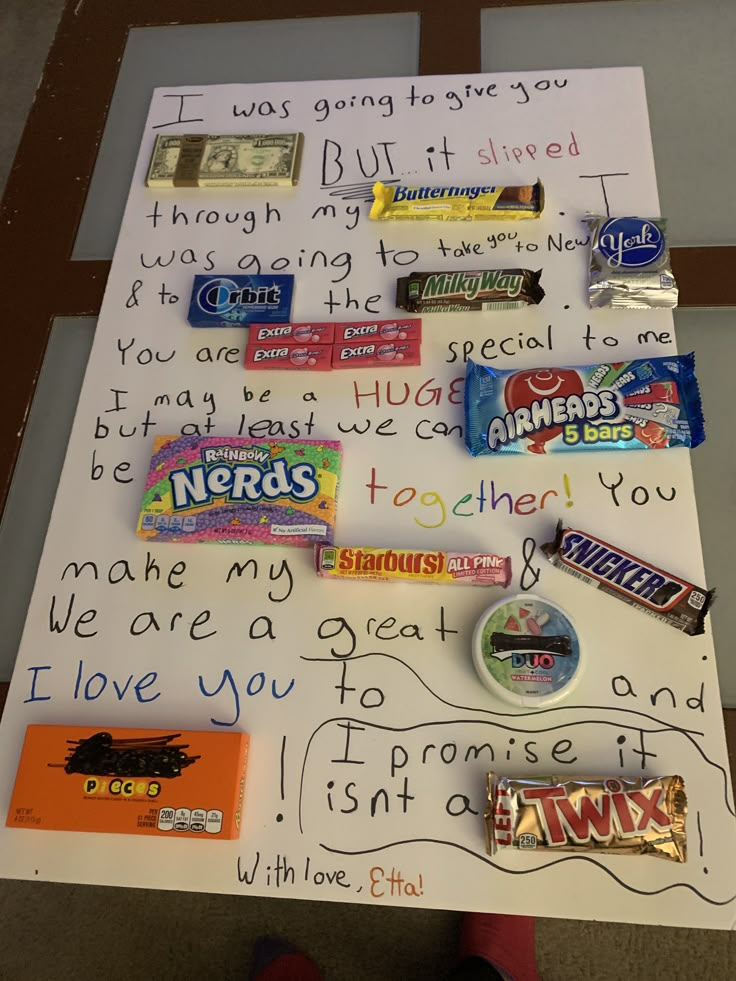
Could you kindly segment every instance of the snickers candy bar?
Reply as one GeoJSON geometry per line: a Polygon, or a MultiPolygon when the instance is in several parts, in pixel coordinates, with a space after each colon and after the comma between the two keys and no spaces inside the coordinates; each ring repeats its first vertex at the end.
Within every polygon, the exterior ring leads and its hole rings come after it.
{"type": "Polygon", "coordinates": [[[487,777],[487,804],[484,815],[488,853],[494,855],[502,848],[535,849],[555,849],[561,851],[600,851],[618,854],[639,855],[647,854],[685,863],[687,856],[686,830],[687,798],[683,778],[677,775],[657,777],[544,776],[516,778],[489,773],[487,777]]]}
{"type": "Polygon", "coordinates": [[[704,621],[716,592],[694,585],[585,532],[566,528],[559,521],[554,540],[541,546],[544,553],[553,564],[564,571],[690,635],[697,635],[704,632],[704,621]]]}

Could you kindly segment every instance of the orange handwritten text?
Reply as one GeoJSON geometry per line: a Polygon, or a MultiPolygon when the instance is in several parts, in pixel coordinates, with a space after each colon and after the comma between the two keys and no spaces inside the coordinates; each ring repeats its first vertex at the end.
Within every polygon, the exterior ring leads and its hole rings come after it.
{"type": "Polygon", "coordinates": [[[388,871],[379,866],[373,866],[369,872],[370,884],[370,894],[372,898],[415,898],[423,895],[423,877],[421,873],[411,879],[404,876],[401,871],[393,867],[388,871]]]}

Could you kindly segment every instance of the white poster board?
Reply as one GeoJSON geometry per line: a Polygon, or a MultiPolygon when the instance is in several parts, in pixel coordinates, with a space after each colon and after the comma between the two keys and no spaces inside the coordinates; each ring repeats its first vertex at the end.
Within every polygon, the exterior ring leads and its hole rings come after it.
{"type": "Polygon", "coordinates": [[[561,517],[697,583],[704,577],[688,452],[602,453],[471,459],[459,438],[464,355],[505,367],[588,363],[675,351],[671,314],[590,311],[586,301],[586,210],[657,214],[658,202],[642,73],[637,69],[158,89],[153,98],[0,735],[0,814],[6,813],[25,727],[30,722],[244,730],[252,737],[242,838],[229,843],[0,829],[0,874],[15,877],[730,928],[736,916],[734,815],[711,635],[687,637],[547,566],[538,549],[561,517]],[[500,590],[345,583],[317,579],[308,549],[165,545],[148,548],[133,535],[153,434],[199,432],[343,440],[344,466],[338,514],[337,543],[453,548],[513,555],[515,589],[533,588],[573,614],[588,658],[584,674],[572,697],[547,711],[516,711],[493,699],[476,678],[470,653],[472,627],[500,590]],[[543,268],[544,303],[527,311],[426,316],[422,367],[311,374],[244,372],[244,330],[190,330],[184,319],[194,272],[279,271],[296,273],[293,320],[393,316],[395,278],[414,269],[464,269],[482,266],[543,268]],[[484,774],[492,767],[503,773],[682,773],[689,791],[689,861],[685,866],[652,858],[511,852],[488,858],[483,839],[484,774]],[[306,136],[300,182],[296,189],[152,190],[143,185],[154,136],[161,132],[296,131],[306,136]],[[539,175],[547,186],[547,207],[540,222],[370,224],[365,193],[376,176],[418,182],[529,183],[539,175]]]}

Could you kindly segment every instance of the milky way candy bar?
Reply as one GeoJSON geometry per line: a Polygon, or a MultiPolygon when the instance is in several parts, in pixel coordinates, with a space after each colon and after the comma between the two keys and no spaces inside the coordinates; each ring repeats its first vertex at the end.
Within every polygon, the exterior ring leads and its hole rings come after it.
{"type": "Polygon", "coordinates": [[[680,862],[687,860],[686,828],[687,798],[683,778],[677,775],[660,777],[540,776],[515,778],[489,773],[487,779],[488,798],[484,816],[488,853],[494,856],[501,848],[536,849],[555,849],[561,851],[603,851],[618,854],[642,855],[648,854],[680,862]]]}
{"type": "Polygon", "coordinates": [[[396,307],[418,313],[443,312],[457,312],[483,310],[510,310],[540,303],[545,294],[540,284],[541,270],[533,272],[525,269],[496,269],[488,270],[430,272],[417,272],[397,280],[396,307]]]}
{"type": "Polygon", "coordinates": [[[614,596],[688,634],[695,635],[703,633],[705,617],[714,598],[715,591],[693,585],[587,533],[563,527],[560,520],[553,541],[540,546],[553,565],[613,596],[614,596]]]}

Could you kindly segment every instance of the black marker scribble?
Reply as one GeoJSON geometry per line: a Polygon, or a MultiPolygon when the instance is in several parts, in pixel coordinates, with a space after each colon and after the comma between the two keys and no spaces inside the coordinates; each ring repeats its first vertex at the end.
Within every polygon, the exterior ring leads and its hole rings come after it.
{"type": "Polygon", "coordinates": [[[610,208],[604,180],[605,177],[624,176],[628,176],[630,172],[612,172],[610,173],[588,175],[578,175],[582,179],[600,179],[606,210],[606,215],[610,217],[610,208]]]}
{"type": "Polygon", "coordinates": [[[728,797],[729,783],[728,773],[722,766],[709,758],[686,731],[674,729],[666,725],[660,725],[660,728],[649,729],[602,719],[591,719],[575,720],[539,729],[526,729],[485,719],[459,719],[424,722],[409,726],[391,726],[343,716],[327,719],[316,727],[308,739],[302,764],[299,789],[298,816],[300,834],[304,834],[302,815],[305,772],[310,749],[313,741],[322,728],[333,723],[348,722],[387,732],[408,732],[421,729],[440,726],[491,725],[498,729],[510,732],[523,732],[538,734],[565,730],[582,725],[607,726],[651,735],[661,733],[670,733],[675,732],[689,739],[703,760],[721,773],[723,781],[724,801],[726,808],[732,816],[736,816],[736,812],[728,797]]]}
{"type": "Polygon", "coordinates": [[[696,813],[696,820],[697,828],[699,839],[699,855],[702,859],[703,855],[703,837],[701,823],[701,815],[699,809],[696,813]]]}
{"type": "Polygon", "coordinates": [[[581,862],[595,866],[619,885],[628,891],[644,897],[657,896],[674,889],[686,889],[703,901],[713,906],[726,906],[736,901],[736,893],[725,900],[717,900],[707,896],[690,883],[679,882],[651,890],[640,889],[627,883],[606,866],[590,856],[582,855],[572,855],[561,857],[534,868],[516,869],[499,865],[486,856],[482,855],[459,843],[440,839],[424,838],[417,838],[391,842],[376,847],[352,851],[337,849],[320,843],[320,847],[330,853],[349,856],[371,854],[391,848],[414,844],[425,844],[444,845],[461,850],[497,871],[510,875],[527,875],[543,871],[564,863],[581,862]]]}
{"type": "Polygon", "coordinates": [[[520,578],[520,587],[523,591],[527,591],[531,589],[536,585],[540,578],[541,570],[539,566],[535,567],[531,564],[537,547],[534,537],[528,537],[524,539],[522,546],[522,556],[524,564],[520,578]]]}
{"type": "MultiPolygon", "coordinates": [[[[188,744],[173,744],[174,739],[180,738],[180,734],[142,738],[114,739],[109,732],[101,731],[88,738],[75,741],[68,741],[68,745],[76,747],[66,756],[64,767],[66,773],[98,776],[175,778],[181,776],[182,771],[196,762],[200,757],[187,755],[188,744]]],[[[48,764],[55,767],[60,764],[48,764]]]]}

